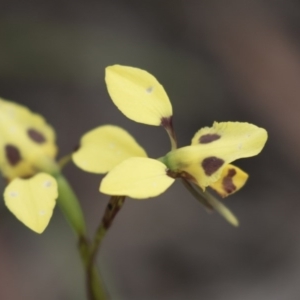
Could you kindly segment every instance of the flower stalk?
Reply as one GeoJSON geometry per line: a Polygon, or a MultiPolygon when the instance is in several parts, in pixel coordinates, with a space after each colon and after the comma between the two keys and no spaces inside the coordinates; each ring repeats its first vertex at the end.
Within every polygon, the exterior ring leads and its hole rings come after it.
{"type": "Polygon", "coordinates": [[[99,300],[106,299],[103,293],[103,289],[99,289],[99,285],[97,283],[97,275],[98,277],[96,266],[96,257],[101,245],[104,238],[109,228],[110,228],[115,217],[122,207],[125,200],[125,196],[112,196],[107,206],[104,214],[100,224],[95,234],[89,253],[89,257],[87,263],[87,287],[89,292],[89,296],[91,300],[99,300]]]}
{"type": "MultiPolygon", "coordinates": [[[[74,231],[78,238],[78,246],[81,260],[85,269],[86,275],[86,282],[88,298],[90,300],[103,300],[107,299],[106,294],[96,267],[94,264],[94,257],[96,254],[93,247],[87,238],[86,227],[82,211],[78,200],[74,192],[69,184],[62,174],[58,174],[55,178],[56,178],[58,185],[59,194],[58,203],[65,217],[74,231]]],[[[104,237],[104,235],[100,238],[104,237]]]]}

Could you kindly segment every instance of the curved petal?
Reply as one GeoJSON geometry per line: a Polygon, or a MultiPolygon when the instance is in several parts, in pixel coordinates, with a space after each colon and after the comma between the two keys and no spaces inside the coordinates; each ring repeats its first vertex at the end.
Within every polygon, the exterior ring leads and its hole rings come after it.
{"type": "Polygon", "coordinates": [[[56,180],[51,176],[45,173],[40,173],[29,179],[23,179],[15,178],[6,188],[4,194],[5,203],[9,210],[25,225],[37,233],[42,233],[47,226],[51,218],[56,201],[55,201],[58,196],[56,180]]]}
{"type": "Polygon", "coordinates": [[[248,157],[256,155],[261,151],[267,139],[267,134],[266,130],[255,125],[245,122],[214,122],[213,127],[206,127],[199,130],[194,136],[192,140],[192,145],[197,145],[210,146],[215,148],[230,147],[235,147],[233,155],[237,156],[235,159],[243,157],[248,157]]]}
{"type": "Polygon", "coordinates": [[[239,168],[231,164],[229,164],[224,167],[222,171],[221,176],[218,180],[210,185],[210,187],[216,191],[220,196],[225,197],[231,194],[236,192],[243,187],[249,177],[248,174],[239,168]]]}
{"type": "Polygon", "coordinates": [[[106,74],[105,79],[109,94],[115,104],[124,115],[137,122],[152,125],[159,126],[164,118],[168,118],[172,116],[172,107],[168,97],[162,85],[158,82],[154,76],[143,70],[136,68],[117,65],[106,67],[106,74]]]}
{"type": "Polygon", "coordinates": [[[73,161],[77,166],[85,171],[95,173],[106,173],[123,161],[131,157],[147,157],[145,150],[141,147],[129,133],[118,126],[106,125],[94,129],[85,134],[81,139],[80,143],[80,147],[72,156],[73,161]]]}
{"type": "Polygon", "coordinates": [[[157,196],[164,192],[175,180],[167,175],[167,169],[165,165],[157,160],[146,158],[130,158],[123,162],[110,171],[103,179],[100,186],[100,191],[105,194],[119,196],[127,196],[138,199],[143,199],[157,196]]]}
{"type": "Polygon", "coordinates": [[[36,172],[36,169],[43,168],[43,158],[44,156],[46,161],[50,159],[53,160],[57,152],[57,148],[55,144],[55,134],[51,126],[47,124],[43,117],[37,114],[33,113],[25,107],[16,103],[0,99],[0,168],[5,177],[12,179],[16,177],[30,176],[36,172]]]}
{"type": "Polygon", "coordinates": [[[205,128],[197,132],[193,140],[193,145],[185,147],[170,152],[164,157],[164,162],[171,170],[176,172],[185,171],[191,175],[203,189],[220,178],[223,168],[228,164],[236,159],[248,157],[256,155],[261,151],[264,146],[267,139],[267,133],[264,129],[248,123],[231,122],[215,123],[212,128],[205,128]],[[216,135],[221,136],[216,139],[216,135]],[[195,141],[199,141],[198,145],[195,141]]]}

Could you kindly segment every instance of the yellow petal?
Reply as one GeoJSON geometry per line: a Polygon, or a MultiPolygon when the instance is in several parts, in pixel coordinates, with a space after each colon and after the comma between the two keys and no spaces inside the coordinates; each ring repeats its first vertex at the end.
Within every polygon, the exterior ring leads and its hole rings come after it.
{"type": "Polygon", "coordinates": [[[195,180],[203,189],[220,178],[223,168],[229,163],[237,159],[257,155],[263,148],[267,139],[267,133],[264,129],[248,123],[231,122],[215,123],[212,128],[205,128],[197,132],[192,142],[193,145],[185,147],[169,152],[164,158],[164,162],[172,171],[184,171],[191,175],[195,180]]]}
{"type": "Polygon", "coordinates": [[[154,76],[143,70],[136,68],[117,65],[106,67],[106,76],[105,78],[109,94],[115,104],[123,114],[134,121],[150,125],[159,126],[164,118],[168,118],[172,116],[172,107],[168,97],[162,85],[158,82],[154,76]]]}
{"type": "Polygon", "coordinates": [[[192,140],[192,145],[213,145],[216,147],[221,147],[226,144],[233,144],[237,145],[238,152],[243,152],[243,157],[247,157],[255,155],[259,153],[263,147],[267,139],[267,134],[266,130],[255,125],[245,122],[214,122],[213,127],[206,127],[199,130],[194,136],[192,140]]]}
{"type": "Polygon", "coordinates": [[[95,173],[106,173],[123,161],[131,157],[147,157],[145,150],[141,147],[129,133],[120,127],[109,125],[105,125],[92,130],[87,133],[81,138],[80,147],[72,156],[73,161],[77,166],[85,171],[95,173]]]}
{"type": "Polygon", "coordinates": [[[53,160],[56,154],[57,150],[55,143],[55,134],[52,128],[45,121],[43,117],[30,111],[30,110],[23,106],[6,100],[0,99],[0,167],[3,175],[9,179],[17,177],[29,176],[35,173],[37,169],[42,169],[44,161],[53,160]]]}
{"type": "Polygon", "coordinates": [[[5,203],[9,210],[22,222],[29,228],[38,233],[42,233],[47,226],[51,218],[56,201],[54,200],[58,197],[57,184],[53,177],[45,173],[40,173],[29,179],[23,179],[15,178],[6,188],[4,194],[5,203]]]}
{"type": "Polygon", "coordinates": [[[127,196],[138,199],[143,199],[157,196],[164,192],[175,180],[167,175],[167,169],[165,165],[157,160],[146,158],[130,158],[124,161],[109,172],[103,179],[100,186],[100,191],[105,194],[119,196],[127,196]]]}
{"type": "Polygon", "coordinates": [[[229,164],[224,167],[222,171],[221,176],[218,180],[210,185],[210,187],[214,189],[220,196],[225,197],[233,193],[234,193],[243,187],[249,177],[248,174],[239,168],[231,164],[229,164]]]}

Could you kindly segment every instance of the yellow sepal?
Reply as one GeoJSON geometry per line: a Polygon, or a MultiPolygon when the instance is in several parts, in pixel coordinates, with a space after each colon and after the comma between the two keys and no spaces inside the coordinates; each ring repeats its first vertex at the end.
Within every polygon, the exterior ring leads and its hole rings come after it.
{"type": "Polygon", "coordinates": [[[23,106],[0,98],[0,168],[4,176],[10,180],[19,177],[31,176],[38,170],[42,170],[49,161],[54,159],[57,152],[57,148],[55,144],[55,134],[51,126],[47,124],[43,117],[30,111],[30,110],[23,106]]]}
{"type": "Polygon", "coordinates": [[[172,116],[172,107],[168,97],[163,87],[152,74],[140,69],[131,67],[118,65],[106,67],[106,74],[105,79],[108,91],[112,100],[122,113],[129,118],[137,122],[152,125],[159,126],[164,118],[168,118],[172,116]]]}
{"type": "Polygon", "coordinates": [[[237,159],[257,155],[263,148],[267,139],[267,133],[265,129],[256,126],[248,123],[230,122],[215,123],[212,128],[204,128],[197,132],[192,141],[193,145],[177,149],[168,153],[163,160],[166,165],[173,171],[179,172],[184,171],[192,176],[197,184],[204,189],[220,178],[223,168],[229,163],[237,159]]]}
{"type": "Polygon", "coordinates": [[[58,196],[56,180],[51,176],[45,173],[40,173],[29,179],[22,179],[16,178],[7,186],[4,192],[4,197],[5,203],[9,210],[23,223],[32,230],[38,233],[42,233],[47,226],[51,218],[56,201],[55,201],[58,196]]]}
{"type": "Polygon", "coordinates": [[[225,197],[232,194],[236,192],[243,187],[249,177],[248,174],[239,168],[231,164],[229,164],[224,167],[222,171],[221,176],[218,180],[210,185],[210,187],[216,191],[220,196],[225,197]]]}
{"type": "Polygon", "coordinates": [[[110,195],[121,196],[128,196],[137,199],[144,199],[157,196],[163,193],[174,181],[174,179],[168,176],[166,166],[162,163],[154,159],[146,158],[138,158],[134,157],[124,161],[109,172],[103,179],[100,186],[100,192],[110,195]]]}
{"type": "Polygon", "coordinates": [[[106,125],[94,129],[85,134],[81,139],[80,143],[80,147],[77,151],[73,153],[72,158],[74,162],[77,166],[85,171],[95,173],[106,173],[123,161],[131,157],[147,157],[145,150],[141,147],[129,133],[118,126],[106,125]]]}

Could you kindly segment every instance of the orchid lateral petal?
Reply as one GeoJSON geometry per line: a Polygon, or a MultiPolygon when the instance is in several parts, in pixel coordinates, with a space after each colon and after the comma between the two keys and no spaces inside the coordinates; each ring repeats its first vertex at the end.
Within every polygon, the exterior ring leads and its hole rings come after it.
{"type": "Polygon", "coordinates": [[[124,161],[109,172],[103,179],[100,186],[100,192],[110,195],[121,196],[128,196],[137,199],[144,199],[157,196],[163,193],[174,181],[174,179],[168,176],[166,166],[162,163],[154,159],[144,158],[138,158],[130,158],[124,161]]]}
{"type": "Polygon", "coordinates": [[[210,187],[216,191],[220,196],[225,197],[232,194],[236,192],[243,187],[249,177],[248,174],[239,168],[231,164],[228,164],[223,168],[221,176],[217,181],[211,184],[210,183],[210,187]]]}
{"type": "Polygon", "coordinates": [[[145,150],[141,147],[129,133],[118,126],[106,125],[105,126],[101,126],[94,129],[85,134],[81,139],[79,149],[72,154],[72,159],[77,166],[85,171],[95,173],[106,173],[123,161],[131,157],[147,157],[145,150]]]}
{"type": "Polygon", "coordinates": [[[4,194],[5,203],[9,210],[23,223],[32,230],[38,233],[42,233],[47,226],[51,218],[58,194],[56,180],[51,176],[45,173],[40,173],[29,179],[25,179],[15,178],[6,188],[4,194]]]}
{"type": "Polygon", "coordinates": [[[48,125],[43,117],[30,111],[30,110],[23,106],[0,98],[0,168],[4,176],[10,180],[16,177],[20,177],[33,175],[37,169],[43,169],[45,163],[47,165],[49,160],[53,161],[57,152],[57,148],[55,144],[55,133],[51,126],[48,125]]]}
{"type": "Polygon", "coordinates": [[[212,128],[204,128],[197,132],[192,141],[192,146],[183,147],[170,152],[163,158],[163,162],[173,171],[179,172],[184,171],[192,176],[199,186],[203,189],[219,179],[222,173],[223,168],[228,164],[237,159],[257,155],[263,148],[267,139],[267,133],[265,129],[256,126],[248,123],[230,122],[215,123],[212,128]]]}
{"type": "Polygon", "coordinates": [[[106,68],[106,74],[105,79],[108,91],[111,98],[114,103],[125,116],[137,122],[157,126],[161,125],[162,119],[169,118],[172,116],[172,107],[168,97],[162,85],[157,81],[155,77],[146,71],[136,68],[118,65],[114,65],[106,68]]]}

